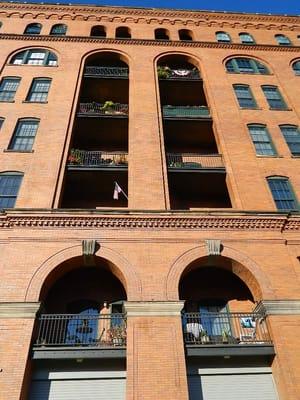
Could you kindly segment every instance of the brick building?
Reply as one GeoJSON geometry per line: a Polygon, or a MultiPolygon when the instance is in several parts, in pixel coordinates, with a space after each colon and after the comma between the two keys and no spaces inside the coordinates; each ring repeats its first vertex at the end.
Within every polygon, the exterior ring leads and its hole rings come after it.
{"type": "Polygon", "coordinates": [[[0,6],[0,255],[0,400],[77,400],[81,399],[142,400],[253,400],[296,400],[300,398],[300,240],[299,236],[300,160],[300,17],[67,5],[4,3],[0,6]]]}

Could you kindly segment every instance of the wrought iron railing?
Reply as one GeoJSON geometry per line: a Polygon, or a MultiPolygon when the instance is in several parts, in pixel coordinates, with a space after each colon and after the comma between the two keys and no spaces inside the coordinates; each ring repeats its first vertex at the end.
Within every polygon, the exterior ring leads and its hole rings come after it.
{"type": "Polygon", "coordinates": [[[186,69],[184,68],[172,69],[168,67],[158,67],[158,78],[161,80],[165,80],[163,79],[170,80],[198,80],[200,79],[200,75],[198,70],[196,69],[186,69]]]}
{"type": "Polygon", "coordinates": [[[109,77],[118,78],[128,78],[129,73],[129,69],[125,67],[118,67],[98,66],[87,66],[85,69],[84,75],[87,76],[106,77],[111,78],[109,77]]]}
{"type": "Polygon", "coordinates": [[[99,167],[119,167],[127,168],[128,164],[128,153],[122,152],[117,152],[113,153],[100,151],[88,151],[76,149],[71,149],[68,159],[68,165],[71,166],[99,167]]]}
{"type": "Polygon", "coordinates": [[[185,343],[189,345],[215,345],[230,344],[234,345],[257,344],[272,344],[265,318],[263,315],[255,313],[201,313],[183,313],[182,318],[184,337],[185,343]]]}
{"type": "Polygon", "coordinates": [[[58,346],[95,346],[99,347],[116,346],[126,346],[126,318],[124,314],[89,315],[69,314],[44,314],[39,317],[37,336],[33,346],[37,347],[58,346]]]}
{"type": "Polygon", "coordinates": [[[225,169],[224,165],[222,155],[216,154],[193,154],[181,153],[183,154],[175,153],[167,153],[167,164],[169,169],[225,169]]]}
{"type": "Polygon", "coordinates": [[[190,118],[210,118],[210,112],[207,106],[176,106],[166,105],[164,106],[163,107],[163,117],[190,118]]]}
{"type": "Polygon", "coordinates": [[[111,116],[109,115],[120,116],[124,116],[128,115],[128,104],[113,103],[109,101],[107,101],[107,102],[103,104],[95,102],[85,103],[80,103],[78,111],[79,114],[94,115],[106,115],[111,116]]]}

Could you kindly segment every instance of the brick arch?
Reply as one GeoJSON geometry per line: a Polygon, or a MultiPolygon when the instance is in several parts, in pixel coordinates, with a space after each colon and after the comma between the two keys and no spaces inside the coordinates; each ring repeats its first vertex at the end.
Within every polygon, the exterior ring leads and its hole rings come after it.
{"type": "MultiPolygon", "coordinates": [[[[255,301],[259,301],[262,299],[268,299],[275,298],[275,295],[272,289],[268,278],[266,275],[256,263],[246,255],[230,247],[224,246],[222,251],[221,256],[231,260],[232,262],[232,272],[240,278],[247,286],[252,294],[255,301]]],[[[166,296],[168,300],[179,300],[179,285],[181,277],[190,264],[198,259],[209,256],[205,245],[202,246],[198,246],[187,251],[177,258],[171,267],[167,277],[166,288],[166,296]]]]}
{"type": "Polygon", "coordinates": [[[199,72],[202,73],[201,68],[201,61],[198,56],[197,57],[194,53],[185,51],[176,51],[172,50],[174,51],[168,51],[160,53],[155,57],[154,62],[154,66],[156,67],[162,58],[176,56],[180,56],[185,57],[188,61],[190,60],[193,65],[197,68],[198,68],[199,72]]]}
{"type": "Polygon", "coordinates": [[[89,57],[94,55],[97,54],[106,53],[110,53],[115,54],[120,56],[120,59],[126,63],[129,68],[130,66],[131,59],[130,56],[126,52],[119,50],[118,50],[111,48],[106,48],[102,47],[101,49],[95,49],[84,54],[81,59],[82,65],[85,65],[89,57]]]}
{"type": "MultiPolygon", "coordinates": [[[[136,272],[134,271],[134,267],[129,263],[130,262],[117,252],[107,247],[101,246],[96,253],[96,256],[100,257],[111,263],[111,271],[122,283],[127,293],[127,299],[130,300],[140,301],[141,299],[142,287],[140,279],[136,272]]],[[[40,292],[46,279],[52,271],[61,264],[66,261],[76,257],[82,256],[82,249],[81,245],[76,245],[64,249],[51,256],[40,265],[32,277],[26,291],[25,300],[27,302],[35,302],[39,301],[40,292]]]]}

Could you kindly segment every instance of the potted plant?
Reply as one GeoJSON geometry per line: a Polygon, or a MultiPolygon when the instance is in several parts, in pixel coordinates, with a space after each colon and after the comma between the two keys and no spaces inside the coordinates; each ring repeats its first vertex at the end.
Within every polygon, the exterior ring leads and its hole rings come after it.
{"type": "Polygon", "coordinates": [[[157,69],[158,78],[161,79],[167,79],[171,76],[172,72],[170,68],[167,66],[158,66],[157,69]]]}
{"type": "Polygon", "coordinates": [[[201,342],[202,344],[206,344],[210,342],[210,339],[205,330],[203,330],[200,332],[200,336],[201,342]]]}
{"type": "Polygon", "coordinates": [[[126,328],[124,324],[122,325],[118,325],[110,328],[108,334],[109,332],[109,337],[111,341],[114,346],[121,346],[125,344],[126,342],[126,328]]]}
{"type": "Polygon", "coordinates": [[[77,149],[71,149],[68,159],[68,163],[74,165],[78,165],[82,163],[81,151],[77,149]]]}
{"type": "Polygon", "coordinates": [[[225,345],[226,344],[228,343],[230,334],[229,334],[228,330],[223,330],[222,333],[222,341],[225,345]]]}
{"type": "Polygon", "coordinates": [[[105,102],[101,108],[104,112],[105,114],[109,114],[114,113],[115,110],[114,109],[115,103],[113,101],[109,100],[107,101],[105,101],[105,102]]]}

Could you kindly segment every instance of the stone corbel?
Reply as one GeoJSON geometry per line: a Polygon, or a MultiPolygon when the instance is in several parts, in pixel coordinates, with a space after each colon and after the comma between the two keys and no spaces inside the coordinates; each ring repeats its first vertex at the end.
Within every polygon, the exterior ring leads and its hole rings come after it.
{"type": "Polygon", "coordinates": [[[95,255],[97,248],[97,241],[93,239],[89,239],[87,240],[83,240],[82,243],[82,250],[84,265],[87,266],[94,266],[95,264],[95,255]]]}
{"type": "Polygon", "coordinates": [[[216,256],[221,255],[222,247],[221,240],[213,239],[208,239],[206,240],[205,241],[206,247],[208,256],[216,256]]]}

